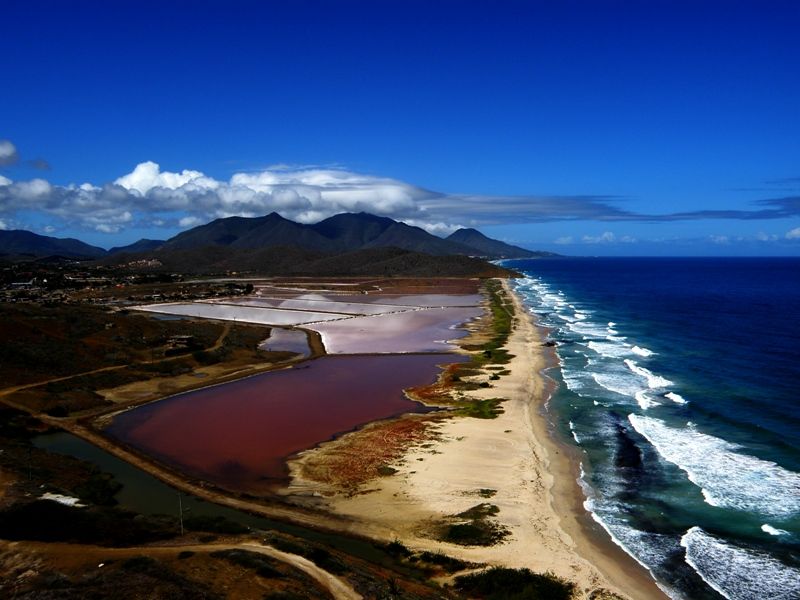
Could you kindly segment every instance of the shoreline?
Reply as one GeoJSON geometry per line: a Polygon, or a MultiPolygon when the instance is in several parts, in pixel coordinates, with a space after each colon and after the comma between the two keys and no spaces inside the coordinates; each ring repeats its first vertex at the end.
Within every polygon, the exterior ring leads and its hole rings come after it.
{"type": "MultiPolygon", "coordinates": [[[[541,352],[547,356],[547,365],[537,374],[549,382],[549,392],[545,398],[539,399],[535,413],[530,420],[534,433],[547,449],[551,458],[547,467],[553,477],[552,499],[554,508],[560,519],[559,524],[573,540],[576,553],[586,558],[616,587],[634,598],[669,598],[656,582],[651,573],[613,540],[610,535],[592,516],[584,506],[586,498],[579,481],[582,458],[580,450],[562,438],[558,432],[554,413],[547,408],[558,385],[545,371],[558,367],[559,363],[555,348],[540,346],[541,352]]],[[[518,311],[524,315],[543,340],[545,328],[539,325],[535,317],[527,311],[521,298],[508,286],[508,290],[518,311]]]]}
{"type": "MultiPolygon", "coordinates": [[[[432,427],[433,434],[425,443],[412,445],[400,460],[390,463],[395,474],[370,480],[354,492],[319,492],[326,487],[298,477],[286,492],[312,500],[322,510],[351,521],[355,532],[384,541],[398,540],[416,550],[439,552],[468,562],[552,572],[577,584],[576,592],[586,595],[599,590],[634,599],[666,597],[646,570],[619,548],[582,507],[585,499],[577,481],[580,459],[576,451],[556,438],[545,407],[556,385],[543,371],[554,366],[555,352],[543,345],[544,335],[506,280],[502,285],[516,307],[512,329],[505,347],[515,357],[506,365],[507,373],[489,387],[462,392],[466,399],[485,400],[503,397],[502,412],[494,420],[465,417],[446,419],[432,427]],[[442,531],[477,505],[489,505],[496,509],[489,522],[508,535],[490,546],[462,545],[443,540],[442,531]]],[[[311,452],[325,452],[324,446],[311,452]]]]}

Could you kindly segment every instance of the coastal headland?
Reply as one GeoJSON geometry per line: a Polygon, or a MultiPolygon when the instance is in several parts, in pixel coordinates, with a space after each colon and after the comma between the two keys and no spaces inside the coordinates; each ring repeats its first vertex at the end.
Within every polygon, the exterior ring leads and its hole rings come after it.
{"type": "MultiPolygon", "coordinates": [[[[53,411],[45,381],[24,382],[0,392],[0,399],[9,406],[33,415],[46,425],[68,431],[186,493],[228,507],[322,531],[337,532],[403,548],[409,557],[446,557],[458,567],[438,573],[433,580],[451,586],[457,577],[490,566],[546,572],[574,585],[575,598],[664,598],[648,573],[622,552],[588,518],[577,482],[577,451],[556,439],[546,406],[554,384],[544,373],[556,360],[542,333],[506,281],[456,279],[389,281],[362,280],[348,281],[291,281],[256,283],[254,295],[169,305],[153,304],[142,307],[150,314],[179,315],[178,327],[201,323],[222,325],[203,334],[206,347],[181,354],[179,348],[163,361],[190,360],[190,369],[161,369],[157,377],[110,378],[118,370],[130,371],[133,363],[62,376],[55,383],[105,374],[93,391],[95,400],[53,411]],[[390,405],[383,417],[363,416],[354,408],[353,422],[304,440],[305,447],[280,447],[266,458],[278,466],[265,487],[242,483],[250,480],[220,457],[225,477],[185,468],[180,446],[148,446],[143,437],[109,435],[109,425],[121,416],[133,416],[132,422],[158,423],[159,412],[175,405],[176,393],[190,391],[182,402],[192,407],[191,389],[225,395],[225,382],[258,375],[269,383],[269,371],[296,370],[330,352],[355,361],[383,355],[421,357],[432,352],[440,374],[404,390],[364,389],[376,402],[399,395],[421,408],[390,405]],[[273,331],[306,333],[308,349],[300,352],[296,336],[279,335],[261,345],[263,354],[247,355],[246,345],[270,324],[273,331]],[[239,332],[228,354],[219,353],[232,330],[239,332]],[[278,340],[290,339],[294,345],[283,353],[278,340]],[[220,361],[206,359],[216,352],[220,361]],[[278,316],[283,328],[273,327],[278,316]]],[[[2,470],[10,498],[19,474],[2,470]]],[[[152,353],[132,358],[138,364],[162,364],[152,353]]],[[[192,417],[180,417],[191,435],[192,417]]],[[[370,372],[355,371],[349,375],[369,379],[370,372]]],[[[216,450],[225,453],[225,431],[216,450]]],[[[346,381],[324,385],[348,387],[346,381]]]]}

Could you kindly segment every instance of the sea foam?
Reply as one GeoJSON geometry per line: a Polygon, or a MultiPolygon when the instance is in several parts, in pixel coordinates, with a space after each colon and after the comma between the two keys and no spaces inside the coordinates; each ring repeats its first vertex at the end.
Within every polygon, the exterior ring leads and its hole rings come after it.
{"type": "Polygon", "coordinates": [[[634,361],[630,359],[625,359],[624,362],[627,367],[633,372],[645,378],[646,378],[649,387],[654,389],[666,387],[672,385],[672,381],[653,373],[649,370],[640,366],[634,361]]]}
{"type": "Polygon", "coordinates": [[[726,598],[730,600],[751,600],[755,599],[790,600],[800,597],[800,570],[794,569],[764,553],[739,547],[707,533],[699,527],[692,527],[681,539],[681,544],[686,550],[686,560],[709,585],[726,598]]]}
{"type": "Polygon", "coordinates": [[[631,414],[629,420],[635,429],[649,441],[665,459],[674,464],[687,473],[690,480],[701,488],[705,500],[710,505],[781,517],[790,516],[800,511],[800,474],[786,470],[775,463],[737,452],[741,447],[716,437],[702,433],[692,428],[674,428],[655,418],[631,414]]]}
{"type": "Polygon", "coordinates": [[[612,342],[607,342],[589,341],[586,345],[596,353],[609,358],[619,358],[624,356],[628,356],[632,353],[632,349],[628,346],[623,344],[612,342]]]}
{"type": "Polygon", "coordinates": [[[664,396],[668,399],[676,403],[681,404],[687,404],[687,401],[683,397],[676,393],[672,392],[667,392],[664,396]]]}
{"type": "Polygon", "coordinates": [[[633,346],[630,351],[642,357],[649,357],[655,354],[654,352],[646,348],[638,346],[633,346]]]}
{"type": "Polygon", "coordinates": [[[768,524],[763,524],[760,529],[764,532],[774,536],[789,535],[789,532],[785,530],[776,528],[768,524]]]}

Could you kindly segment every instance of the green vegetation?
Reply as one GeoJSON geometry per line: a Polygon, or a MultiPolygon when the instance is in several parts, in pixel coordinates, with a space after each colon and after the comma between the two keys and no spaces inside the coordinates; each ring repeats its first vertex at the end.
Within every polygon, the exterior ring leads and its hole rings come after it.
{"type": "Polygon", "coordinates": [[[469,597],[479,597],[485,600],[570,600],[574,596],[575,584],[565,580],[551,573],[538,574],[526,569],[512,569],[499,567],[476,573],[455,578],[455,588],[469,597]]]}
{"type": "Polygon", "coordinates": [[[473,563],[469,563],[465,561],[444,555],[440,552],[433,553],[433,552],[426,551],[419,554],[418,559],[426,563],[438,566],[448,573],[454,573],[474,566],[473,563]]]}
{"type": "Polygon", "coordinates": [[[482,503],[454,516],[460,522],[446,526],[443,532],[442,539],[448,542],[468,546],[490,546],[499,542],[508,535],[508,531],[498,524],[490,520],[490,517],[496,516],[499,512],[498,506],[486,503],[482,503]]]}
{"type": "Polygon", "coordinates": [[[500,404],[505,400],[496,398],[494,399],[473,399],[459,403],[457,413],[461,416],[484,419],[493,419],[504,412],[500,404]]]}

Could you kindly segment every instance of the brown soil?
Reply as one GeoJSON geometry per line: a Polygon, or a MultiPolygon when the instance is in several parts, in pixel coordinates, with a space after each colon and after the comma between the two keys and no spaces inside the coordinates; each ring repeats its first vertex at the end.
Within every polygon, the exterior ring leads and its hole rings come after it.
{"type": "Polygon", "coordinates": [[[401,459],[410,447],[421,444],[436,434],[431,427],[441,416],[415,415],[406,415],[398,419],[373,423],[356,432],[344,436],[326,445],[324,453],[314,452],[309,453],[308,458],[297,463],[300,467],[292,474],[295,479],[311,481],[324,484],[334,489],[352,493],[364,483],[379,476],[391,476],[393,469],[389,466],[401,459]]]}

